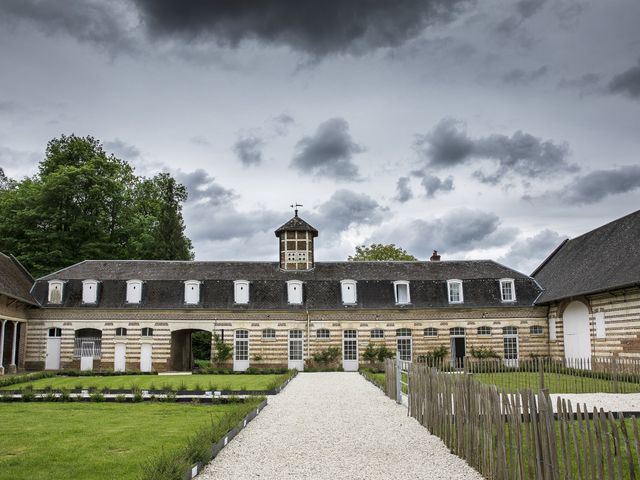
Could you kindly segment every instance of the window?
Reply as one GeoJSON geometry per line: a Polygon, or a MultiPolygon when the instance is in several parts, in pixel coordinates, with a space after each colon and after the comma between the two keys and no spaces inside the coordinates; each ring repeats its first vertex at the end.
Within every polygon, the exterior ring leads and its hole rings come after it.
{"type": "Polygon", "coordinates": [[[465,334],[465,329],[462,327],[455,327],[450,329],[450,336],[464,336],[465,334]]]}
{"type": "Polygon", "coordinates": [[[319,339],[329,339],[330,337],[330,333],[328,329],[318,329],[316,333],[316,337],[319,339]]]}
{"type": "Polygon", "coordinates": [[[93,304],[97,302],[97,296],[98,282],[95,280],[84,280],[82,283],[83,287],[82,294],[82,302],[86,304],[93,304]]]}
{"type": "Polygon", "coordinates": [[[478,335],[483,336],[490,336],[491,334],[491,327],[487,326],[480,326],[482,327],[478,327],[477,332],[478,335]]]}
{"type": "Polygon", "coordinates": [[[127,329],[125,328],[120,327],[115,329],[115,336],[121,337],[122,336],[126,336],[127,334],[127,329]]]}
{"type": "Polygon", "coordinates": [[[424,336],[429,337],[436,337],[438,336],[438,332],[436,328],[430,327],[424,329],[424,336]]]}
{"type": "Polygon", "coordinates": [[[505,327],[503,327],[503,335],[517,335],[517,327],[509,326],[505,327]]]}
{"type": "Polygon", "coordinates": [[[357,300],[356,281],[354,280],[342,280],[341,283],[342,303],[347,304],[356,304],[357,300]]]}
{"type": "Polygon", "coordinates": [[[288,303],[291,304],[303,304],[303,297],[302,292],[303,286],[301,281],[297,280],[291,280],[287,281],[288,303]]]}
{"type": "Polygon", "coordinates": [[[141,329],[141,336],[144,337],[152,337],[153,335],[153,328],[146,327],[141,329]]]}
{"type": "Polygon", "coordinates": [[[49,280],[48,298],[48,302],[54,304],[58,304],[62,303],[63,289],[64,282],[57,280],[49,280]]]}
{"type": "Polygon", "coordinates": [[[530,327],[530,334],[533,335],[542,335],[543,333],[543,327],[538,325],[534,325],[530,327]]]}
{"type": "Polygon", "coordinates": [[[248,331],[246,330],[235,330],[235,346],[234,350],[235,360],[240,361],[245,361],[249,360],[249,354],[248,331]]]}
{"type": "Polygon", "coordinates": [[[48,329],[48,336],[52,338],[55,337],[60,337],[62,336],[62,332],[61,328],[55,327],[48,329]]]}
{"type": "Polygon", "coordinates": [[[275,339],[276,335],[276,333],[275,329],[269,328],[262,330],[262,338],[265,339],[275,339]]]}
{"type": "Polygon", "coordinates": [[[595,312],[595,324],[596,338],[601,339],[607,338],[606,337],[605,320],[605,316],[604,312],[595,312]]]}
{"type": "Polygon", "coordinates": [[[142,280],[128,280],[126,290],[126,302],[132,304],[137,304],[141,302],[142,286],[142,280]]]}
{"type": "Polygon", "coordinates": [[[463,303],[463,295],[462,280],[447,280],[448,295],[448,299],[449,303],[463,303]]]}
{"type": "Polygon", "coordinates": [[[407,328],[396,329],[396,336],[401,337],[411,336],[411,330],[407,328]]]}
{"type": "Polygon", "coordinates": [[[504,362],[506,366],[517,367],[518,363],[518,336],[517,338],[518,329],[512,326],[503,327],[503,336],[504,362]]]}
{"type": "Polygon", "coordinates": [[[514,280],[512,279],[501,279],[500,282],[501,300],[504,302],[511,302],[516,300],[514,280]]]}
{"type": "Polygon", "coordinates": [[[379,339],[384,338],[384,331],[381,329],[372,329],[370,335],[372,339],[379,339]]]}
{"type": "Polygon", "coordinates": [[[394,281],[394,288],[395,300],[396,304],[410,304],[410,299],[409,282],[407,281],[394,281]]]}
{"type": "Polygon", "coordinates": [[[238,304],[245,304],[249,303],[249,282],[245,280],[235,280],[234,283],[234,302],[238,304]]]}
{"type": "Polygon", "coordinates": [[[200,288],[201,282],[196,280],[189,280],[184,282],[185,287],[184,300],[186,304],[198,304],[200,300],[200,288]]]}
{"type": "Polygon", "coordinates": [[[404,328],[396,330],[397,341],[396,342],[397,350],[400,360],[407,361],[411,361],[412,357],[412,346],[411,329],[404,328]]]}

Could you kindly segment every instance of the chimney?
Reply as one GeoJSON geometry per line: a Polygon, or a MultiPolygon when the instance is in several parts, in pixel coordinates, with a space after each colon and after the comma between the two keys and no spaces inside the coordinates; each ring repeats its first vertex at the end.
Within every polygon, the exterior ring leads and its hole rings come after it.
{"type": "Polygon", "coordinates": [[[441,260],[441,256],[438,254],[437,250],[433,250],[433,253],[431,257],[430,256],[430,261],[439,261],[441,260]]]}

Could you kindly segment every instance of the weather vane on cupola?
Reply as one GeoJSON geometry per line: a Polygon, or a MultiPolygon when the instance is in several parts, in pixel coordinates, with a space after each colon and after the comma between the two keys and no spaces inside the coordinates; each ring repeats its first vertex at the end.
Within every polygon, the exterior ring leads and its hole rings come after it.
{"type": "Polygon", "coordinates": [[[296,202],[296,203],[290,205],[290,207],[294,209],[294,212],[296,218],[298,215],[298,207],[303,207],[303,205],[296,202]]]}

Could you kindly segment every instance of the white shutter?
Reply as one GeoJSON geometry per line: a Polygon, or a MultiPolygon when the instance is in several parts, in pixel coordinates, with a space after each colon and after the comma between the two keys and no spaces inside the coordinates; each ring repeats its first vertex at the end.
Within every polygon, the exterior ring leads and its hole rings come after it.
{"type": "Polygon", "coordinates": [[[596,312],[595,316],[595,320],[596,338],[602,339],[606,338],[605,316],[604,312],[596,312]]]}
{"type": "Polygon", "coordinates": [[[97,303],[97,294],[98,282],[94,280],[83,280],[83,286],[82,299],[83,303],[97,303]]]}
{"type": "Polygon", "coordinates": [[[142,282],[137,280],[127,280],[126,303],[141,303],[142,282]]]}
{"type": "Polygon", "coordinates": [[[200,281],[186,281],[185,284],[185,296],[184,296],[186,304],[198,304],[200,299],[200,281]]]}
{"type": "Polygon", "coordinates": [[[357,303],[356,281],[352,280],[342,280],[341,283],[341,290],[342,302],[345,304],[353,304],[357,303]]]}
{"type": "Polygon", "coordinates": [[[303,296],[302,295],[302,281],[287,281],[288,297],[288,303],[293,304],[301,304],[303,296]]]}
{"type": "Polygon", "coordinates": [[[245,304],[249,302],[249,281],[239,280],[234,282],[234,302],[240,304],[245,304]]]}

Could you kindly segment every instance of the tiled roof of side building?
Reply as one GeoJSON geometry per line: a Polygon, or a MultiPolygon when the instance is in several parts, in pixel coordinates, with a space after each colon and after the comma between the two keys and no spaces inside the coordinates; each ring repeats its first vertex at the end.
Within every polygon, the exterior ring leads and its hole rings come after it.
{"type": "Polygon", "coordinates": [[[564,242],[532,275],[544,290],[537,303],[542,303],[634,285],[640,285],[640,210],[639,210],[575,238],[564,242]]]}
{"type": "Polygon", "coordinates": [[[448,307],[446,280],[457,279],[464,281],[464,305],[450,305],[468,307],[477,306],[532,305],[541,291],[532,278],[489,260],[472,261],[412,262],[320,262],[310,271],[284,271],[274,262],[132,261],[85,261],[39,279],[33,293],[44,304],[46,300],[48,280],[56,279],[67,280],[62,307],[81,306],[82,279],[95,279],[101,282],[99,306],[107,308],[125,307],[126,280],[135,279],[144,280],[142,308],[177,308],[183,306],[183,281],[188,280],[199,280],[203,282],[199,307],[224,309],[233,308],[263,309],[300,308],[290,306],[287,301],[286,280],[298,279],[305,282],[305,299],[303,308],[326,309],[343,309],[339,280],[350,279],[357,281],[358,308],[396,308],[392,283],[396,280],[409,280],[411,287],[411,308],[448,307]],[[233,280],[250,280],[250,304],[241,307],[233,303],[233,280]],[[502,278],[514,278],[516,286],[516,302],[506,304],[501,301],[498,280],[502,278]]]}
{"type": "Polygon", "coordinates": [[[15,257],[0,253],[0,294],[2,294],[32,305],[37,304],[30,292],[34,281],[30,274],[27,271],[18,261],[15,257]]]}

